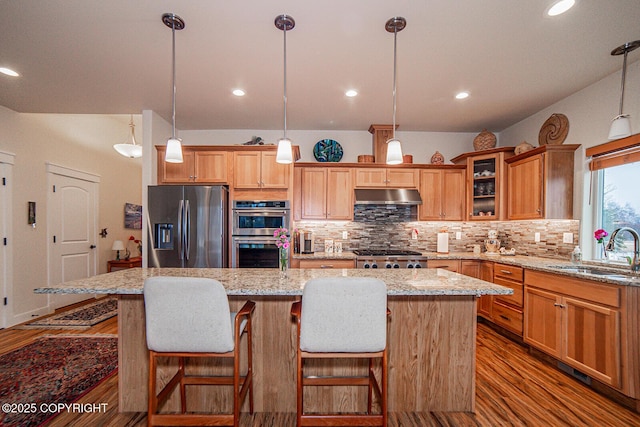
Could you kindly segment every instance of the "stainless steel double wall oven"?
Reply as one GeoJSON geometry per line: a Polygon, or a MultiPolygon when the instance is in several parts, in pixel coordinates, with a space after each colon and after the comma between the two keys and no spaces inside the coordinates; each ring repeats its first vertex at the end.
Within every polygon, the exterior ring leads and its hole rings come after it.
{"type": "Polygon", "coordinates": [[[274,233],[278,228],[290,228],[290,210],[289,201],[234,201],[232,208],[232,240],[233,244],[231,260],[233,268],[278,268],[278,250],[274,233]]]}

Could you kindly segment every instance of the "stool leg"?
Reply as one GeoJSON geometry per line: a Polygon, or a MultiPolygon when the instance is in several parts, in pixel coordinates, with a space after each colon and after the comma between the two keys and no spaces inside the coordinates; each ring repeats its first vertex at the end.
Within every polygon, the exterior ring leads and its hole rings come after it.
{"type": "Polygon", "coordinates": [[[152,427],[151,419],[153,414],[157,412],[156,384],[156,360],[152,352],[150,350],[149,355],[149,376],[148,399],[148,404],[147,425],[152,427]]]}
{"type": "Polygon", "coordinates": [[[184,381],[185,371],[185,360],[183,357],[179,357],[179,369],[181,377],[180,378],[180,386],[181,408],[182,414],[186,413],[186,392],[185,388],[186,388],[184,381]]]}
{"type": "Polygon", "coordinates": [[[253,414],[254,412],[253,386],[253,380],[252,376],[253,372],[252,353],[252,331],[251,316],[248,319],[247,331],[248,331],[247,335],[248,337],[247,342],[248,350],[248,370],[247,377],[249,381],[249,397],[250,413],[253,414]]]}
{"type": "Polygon", "coordinates": [[[368,381],[368,391],[367,410],[367,414],[371,414],[372,412],[373,389],[373,381],[375,381],[374,373],[373,368],[373,359],[369,357],[368,362],[369,360],[368,381]]]}
{"type": "Polygon", "coordinates": [[[298,344],[297,355],[297,421],[296,425],[300,426],[302,421],[303,407],[303,363],[300,351],[299,345],[298,344]]]}

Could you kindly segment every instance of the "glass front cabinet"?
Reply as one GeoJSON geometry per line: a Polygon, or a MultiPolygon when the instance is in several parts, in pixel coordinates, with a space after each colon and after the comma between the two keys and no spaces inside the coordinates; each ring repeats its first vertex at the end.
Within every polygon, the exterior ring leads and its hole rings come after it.
{"type": "Polygon", "coordinates": [[[467,153],[458,156],[451,161],[456,164],[467,164],[467,191],[466,216],[467,220],[499,220],[506,219],[507,176],[504,160],[514,155],[514,147],[497,148],[467,153]]]}

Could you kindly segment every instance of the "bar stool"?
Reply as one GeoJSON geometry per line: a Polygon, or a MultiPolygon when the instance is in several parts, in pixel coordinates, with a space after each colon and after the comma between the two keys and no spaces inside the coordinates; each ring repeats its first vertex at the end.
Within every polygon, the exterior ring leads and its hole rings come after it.
{"type": "Polygon", "coordinates": [[[335,277],[311,279],[305,284],[301,301],[292,304],[291,314],[296,318],[297,327],[297,426],[357,425],[378,426],[387,426],[387,317],[390,313],[387,308],[387,294],[385,282],[372,278],[335,277]],[[304,412],[303,391],[304,386],[368,386],[367,414],[308,414],[304,412]],[[313,358],[331,359],[368,359],[368,375],[349,377],[304,376],[304,360],[313,358]],[[381,414],[372,414],[372,403],[374,391],[380,400],[381,414]],[[381,381],[377,380],[374,371],[374,359],[380,359],[381,369],[381,381]]]}
{"type": "Polygon", "coordinates": [[[248,391],[250,412],[253,413],[251,315],[255,308],[255,302],[247,301],[238,313],[230,313],[228,298],[221,283],[213,279],[178,277],[153,277],[145,280],[144,289],[147,346],[149,350],[149,397],[147,422],[149,426],[157,425],[178,426],[229,425],[238,426],[240,410],[248,391]],[[233,385],[233,414],[215,414],[187,413],[185,389],[187,385],[233,385]],[[189,358],[233,358],[233,376],[215,376],[187,375],[184,360],[189,358]],[[158,357],[178,358],[178,370],[159,393],[156,395],[158,357]],[[180,385],[181,413],[158,413],[159,407],[167,400],[178,385],[180,385]],[[240,337],[247,333],[247,373],[240,376],[240,337]]]}

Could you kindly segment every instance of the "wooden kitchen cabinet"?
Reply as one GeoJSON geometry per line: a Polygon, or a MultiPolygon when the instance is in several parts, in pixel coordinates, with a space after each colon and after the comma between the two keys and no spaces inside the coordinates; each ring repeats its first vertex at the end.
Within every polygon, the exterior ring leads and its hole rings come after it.
{"type": "Polygon", "coordinates": [[[298,260],[297,264],[297,268],[309,268],[332,269],[342,269],[344,268],[351,269],[355,268],[355,260],[351,259],[342,259],[328,258],[324,259],[298,260]]]}
{"type": "Polygon", "coordinates": [[[276,162],[276,150],[269,151],[237,151],[233,153],[234,177],[234,188],[241,189],[284,189],[288,188],[292,166],[289,164],[280,164],[276,162]]]}
{"type": "Polygon", "coordinates": [[[523,329],[523,308],[524,304],[523,297],[523,279],[524,275],[522,267],[498,263],[494,263],[493,272],[493,283],[513,289],[513,295],[497,295],[493,296],[493,303],[491,308],[492,314],[492,321],[496,324],[522,337],[523,329]]]}
{"type": "Polygon", "coordinates": [[[419,170],[414,168],[354,168],[355,172],[355,188],[369,188],[373,187],[378,188],[382,187],[403,188],[417,188],[419,183],[419,170]]]}
{"type": "Polygon", "coordinates": [[[480,278],[480,261],[472,260],[460,260],[460,274],[475,278],[480,278]]]}
{"type": "Polygon", "coordinates": [[[418,213],[418,218],[423,221],[434,220],[451,220],[460,221],[464,220],[465,196],[465,168],[460,168],[454,169],[448,168],[446,169],[425,169],[420,171],[420,192],[423,203],[419,206],[418,213]]]}
{"type": "MultiPolygon", "coordinates": [[[[477,308],[478,315],[483,317],[488,320],[492,320],[493,295],[483,295],[478,299],[477,308]]],[[[494,269],[494,263],[490,261],[480,261],[480,273],[479,278],[482,280],[493,283],[494,269]]]]}
{"type": "Polygon", "coordinates": [[[169,163],[164,161],[164,156],[166,147],[162,146],[157,147],[157,158],[158,184],[183,184],[196,183],[225,184],[229,183],[228,164],[228,159],[229,153],[225,151],[212,151],[204,150],[199,147],[193,147],[183,146],[183,163],[169,163]]]}
{"type": "Polygon", "coordinates": [[[348,168],[302,167],[301,172],[301,219],[317,219],[348,220],[353,219],[353,187],[352,170],[348,168]]]}
{"type": "Polygon", "coordinates": [[[453,164],[465,164],[467,168],[467,201],[465,219],[470,220],[500,220],[506,218],[506,192],[507,186],[504,160],[513,156],[515,147],[502,147],[482,151],[465,153],[452,159],[453,164]]]}
{"type": "Polygon", "coordinates": [[[620,324],[622,300],[622,287],[541,272],[527,270],[525,280],[525,304],[524,339],[526,343],[554,357],[579,371],[616,388],[621,388],[621,350],[622,346],[620,324]]]}
{"type": "Polygon", "coordinates": [[[457,273],[461,272],[460,271],[460,260],[451,259],[431,260],[431,259],[427,261],[427,268],[440,268],[457,273]]]}
{"type": "Polygon", "coordinates": [[[511,220],[534,219],[573,219],[573,194],[574,152],[580,145],[545,145],[506,160],[507,168],[507,218],[511,220]]]}

